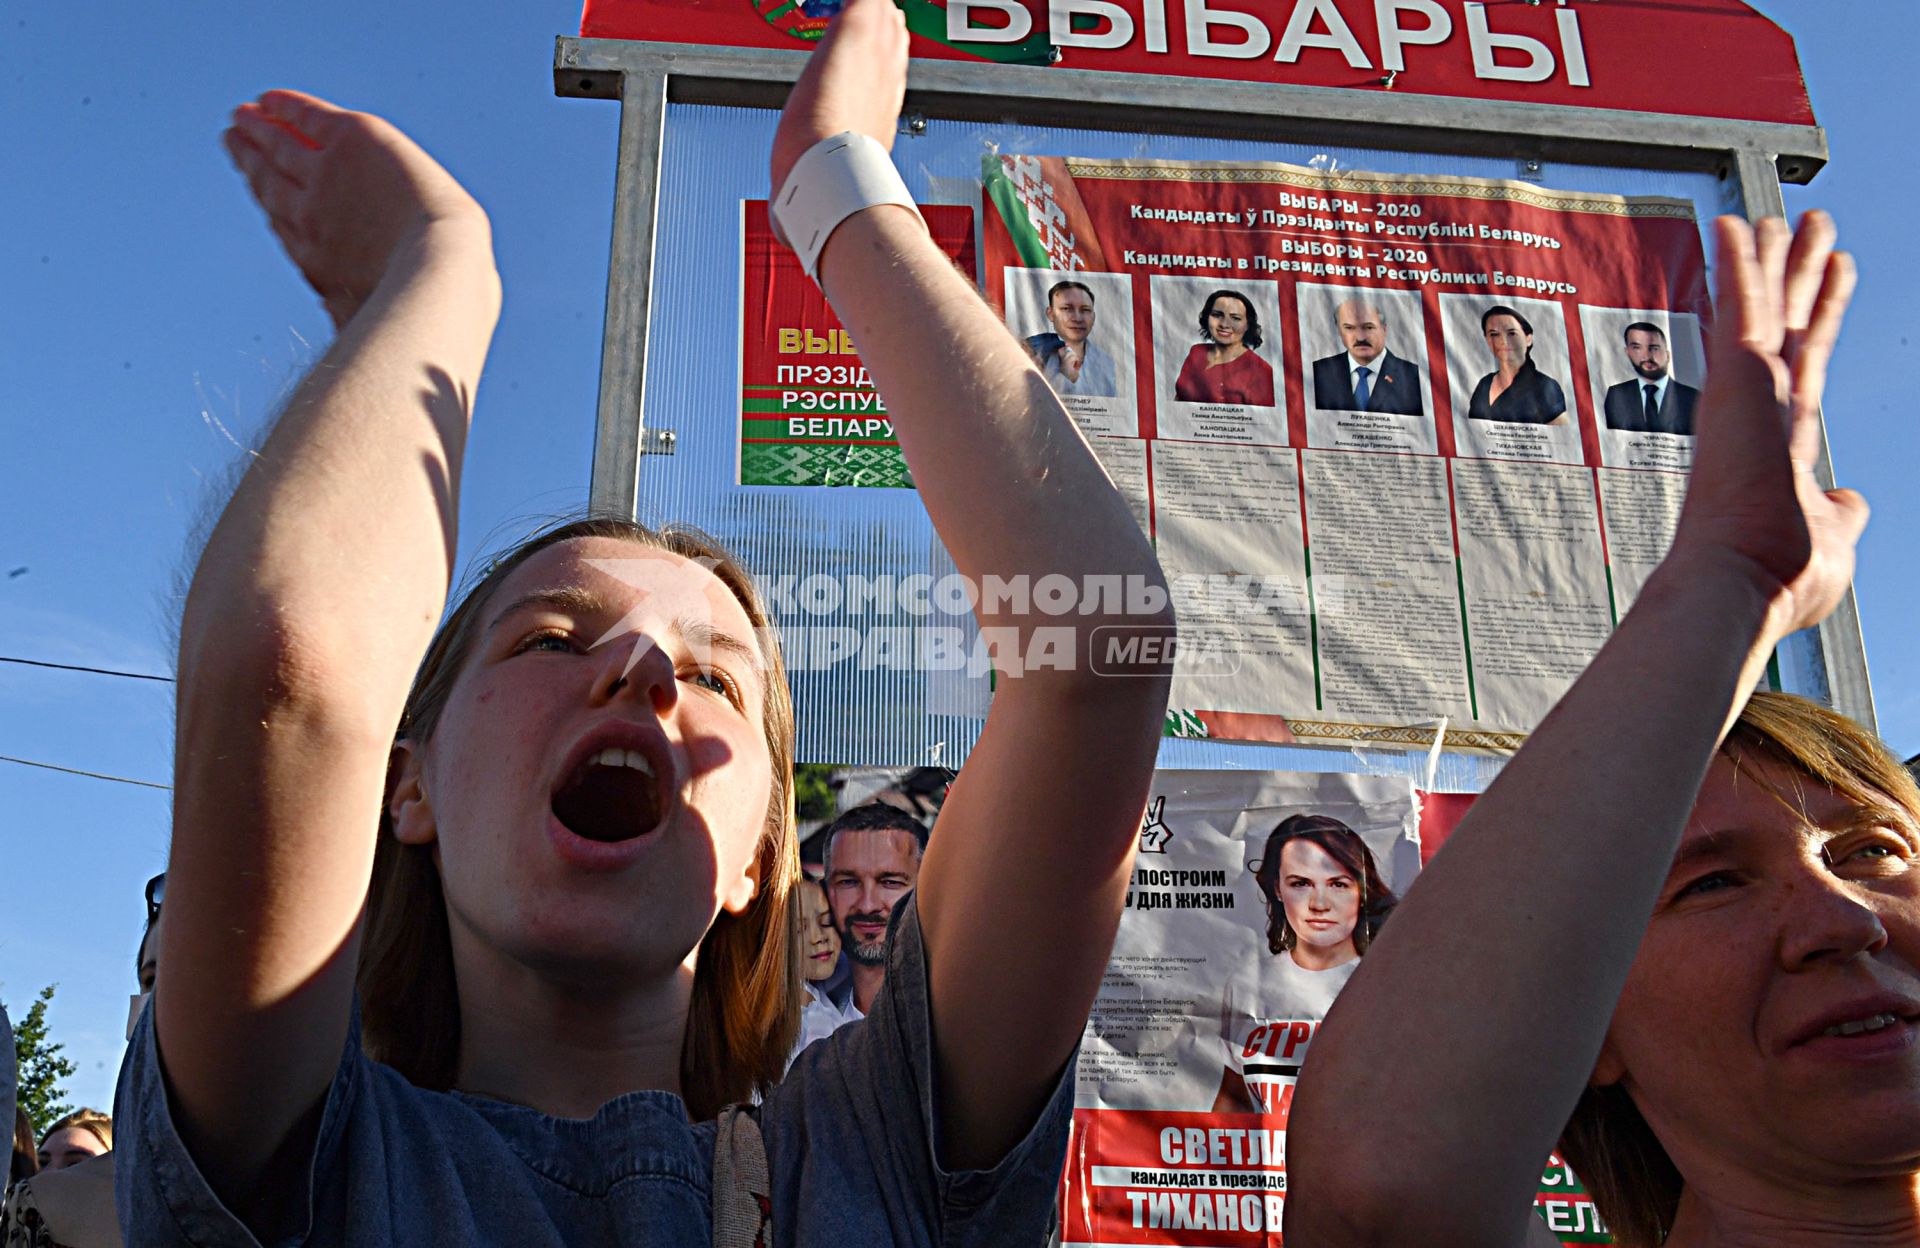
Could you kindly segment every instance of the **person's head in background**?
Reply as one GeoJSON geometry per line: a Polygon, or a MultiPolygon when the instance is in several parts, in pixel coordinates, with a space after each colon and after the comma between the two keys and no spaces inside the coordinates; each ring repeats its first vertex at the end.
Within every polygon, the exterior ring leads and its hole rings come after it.
{"type": "Polygon", "coordinates": [[[1077,349],[1087,342],[1095,323],[1096,315],[1093,294],[1084,283],[1069,280],[1056,283],[1049,291],[1046,317],[1052,329],[1068,344],[1077,349]]]}
{"type": "Polygon", "coordinates": [[[1376,306],[1363,299],[1347,299],[1336,308],[1336,318],[1340,335],[1351,359],[1361,365],[1370,365],[1386,351],[1387,333],[1386,318],[1376,306]]]}
{"type": "Polygon", "coordinates": [[[1218,350],[1254,349],[1263,345],[1263,335],[1258,314],[1249,298],[1234,290],[1222,289],[1209,294],[1199,314],[1199,328],[1202,342],[1218,350]]]}
{"type": "Polygon", "coordinates": [[[131,1043],[135,1025],[153,991],[157,976],[158,934],[165,880],[165,872],[149,880],[146,886],[147,915],[145,929],[136,953],[136,978],[139,991],[130,997],[127,1025],[127,1038],[131,1043]]]}
{"type": "Polygon", "coordinates": [[[850,958],[858,965],[873,967],[884,966],[887,927],[895,905],[916,883],[927,834],[923,824],[895,806],[875,802],[852,809],[839,816],[825,832],[825,881],[834,924],[850,958]]]}
{"type": "Polygon", "coordinates": [[[1640,381],[1656,383],[1668,375],[1670,364],[1670,350],[1666,333],[1660,326],[1647,322],[1636,322],[1627,326],[1624,332],[1624,339],[1626,354],[1640,381]]]}
{"type": "Polygon", "coordinates": [[[1534,342],[1534,330],[1529,321],[1514,308],[1504,305],[1495,305],[1484,312],[1482,318],[1483,335],[1501,373],[1513,376],[1530,361],[1534,342]]]}
{"type": "Polygon", "coordinates": [[[796,916],[801,929],[804,959],[803,972],[808,983],[816,983],[833,977],[840,959],[841,943],[823,885],[809,876],[803,876],[796,884],[796,916]]]}
{"type": "Polygon", "coordinates": [[[926,827],[911,815],[894,806],[875,802],[844,812],[825,831],[826,886],[832,918],[855,972],[855,1003],[864,1013],[884,980],[887,936],[896,905],[915,887],[927,839],[926,827]]]}
{"type": "Polygon", "coordinates": [[[38,1169],[42,1171],[62,1170],[109,1151],[113,1148],[111,1116],[99,1111],[82,1107],[56,1121],[42,1137],[37,1152],[38,1169]]]}
{"type": "Polygon", "coordinates": [[[16,1106],[13,1133],[13,1144],[7,1180],[9,1186],[35,1174],[39,1168],[32,1123],[23,1109],[16,1106]]]}

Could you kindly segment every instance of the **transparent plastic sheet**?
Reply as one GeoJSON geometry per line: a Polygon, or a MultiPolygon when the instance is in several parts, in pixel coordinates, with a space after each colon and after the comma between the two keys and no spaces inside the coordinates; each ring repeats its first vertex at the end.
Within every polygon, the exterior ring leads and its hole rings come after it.
{"type": "MultiPolygon", "coordinates": [[[[794,585],[806,577],[938,577],[950,568],[914,492],[902,489],[743,486],[736,484],[739,426],[740,201],[766,195],[764,153],[776,118],[767,110],[674,104],[668,108],[661,179],[646,400],[647,424],[676,432],[675,454],[642,459],[640,518],[699,523],[733,546],[764,583],[794,585]]],[[[1320,168],[1504,178],[1520,176],[1517,160],[1188,137],[1150,137],[1112,132],[930,120],[922,133],[900,135],[895,152],[911,189],[927,203],[975,203],[982,152],[1199,160],[1274,160],[1320,168]]],[[[926,672],[855,662],[793,673],[802,759],[842,764],[958,767],[972,747],[984,708],[978,693],[926,672]]],[[[1251,745],[1170,737],[1161,750],[1162,767],[1339,772],[1405,776],[1443,790],[1478,791],[1498,773],[1500,759],[1444,750],[1432,766],[1425,745],[1328,747],[1251,745]]],[[[1537,175],[1556,188],[1689,199],[1703,223],[1727,207],[1728,186],[1710,175],[1550,164],[1537,175]]],[[[1823,692],[1818,650],[1808,638],[1795,637],[1783,649],[1780,671],[1784,687],[1800,692],[1823,692]]],[[[818,620],[775,605],[777,621],[790,634],[818,620]]],[[[855,621],[911,627],[911,619],[855,621]]]]}

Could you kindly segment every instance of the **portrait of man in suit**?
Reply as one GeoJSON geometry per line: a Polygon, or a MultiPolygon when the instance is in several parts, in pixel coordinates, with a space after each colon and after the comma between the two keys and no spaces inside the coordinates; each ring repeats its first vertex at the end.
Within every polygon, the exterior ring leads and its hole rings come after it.
{"type": "Polygon", "coordinates": [[[1608,428],[1625,432],[1650,432],[1691,435],[1699,391],[1672,378],[1668,336],[1662,328],[1649,322],[1634,322],[1624,330],[1625,352],[1635,372],[1634,378],[1609,387],[1604,400],[1604,416],[1608,428]]]}
{"type": "Polygon", "coordinates": [[[1330,411],[1367,411],[1417,416],[1422,414],[1420,367],[1388,350],[1388,324],[1380,308],[1363,299],[1350,299],[1340,303],[1335,315],[1346,352],[1314,361],[1313,369],[1315,407],[1330,411]]]}

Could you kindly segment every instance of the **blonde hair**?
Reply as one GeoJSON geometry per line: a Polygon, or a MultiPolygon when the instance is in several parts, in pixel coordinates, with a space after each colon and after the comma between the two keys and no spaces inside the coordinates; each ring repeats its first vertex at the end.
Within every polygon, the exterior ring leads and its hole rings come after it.
{"type": "MultiPolygon", "coordinates": [[[[716,540],[692,527],[670,526],[657,530],[619,518],[588,518],[548,528],[491,562],[443,624],[427,650],[406,703],[398,739],[429,741],[481,627],[485,606],[512,570],[543,549],[574,539],[601,538],[628,541],[702,562],[737,597],[761,641],[764,663],[764,729],[773,780],[764,833],[758,849],[758,888],[750,905],[737,915],[722,910],[701,942],[681,1054],[681,1092],[695,1121],[713,1117],[727,1104],[745,1101],[779,1080],[798,1028],[802,1001],[802,948],[794,919],[792,888],[800,872],[793,797],[794,716],[784,665],[769,613],[743,566],[716,540]]],[[[458,1065],[461,1040],[458,997],[445,901],[431,847],[399,843],[383,808],[358,971],[363,1047],[370,1057],[393,1066],[418,1087],[450,1088],[458,1065]]]]}
{"type": "MultiPolygon", "coordinates": [[[[1789,694],[1764,692],[1754,695],[1719,750],[1737,773],[1773,790],[1783,803],[1794,800],[1755,771],[1764,766],[1798,774],[1862,806],[1885,806],[1889,801],[1920,819],[1920,785],[1877,737],[1840,714],[1809,700],[1789,694]]],[[[1648,1248],[1663,1243],[1672,1230],[1685,1180],[1622,1085],[1586,1088],[1560,1140],[1560,1152],[1586,1187],[1617,1244],[1648,1248]]]]}
{"type": "Polygon", "coordinates": [[[71,1128],[82,1129],[94,1135],[109,1152],[113,1149],[113,1123],[111,1115],[94,1109],[82,1107],[61,1118],[48,1127],[41,1137],[40,1147],[44,1148],[48,1140],[61,1131],[71,1128]]]}

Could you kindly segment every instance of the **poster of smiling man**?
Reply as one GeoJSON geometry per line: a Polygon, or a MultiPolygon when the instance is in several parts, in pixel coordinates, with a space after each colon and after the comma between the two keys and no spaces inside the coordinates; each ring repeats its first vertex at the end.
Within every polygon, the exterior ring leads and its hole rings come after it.
{"type": "Polygon", "coordinates": [[[1135,383],[1132,279],[1125,274],[1070,272],[1046,269],[1010,268],[1005,273],[1005,310],[1008,327],[1026,348],[1046,380],[1086,435],[1139,436],[1135,383]]]}

